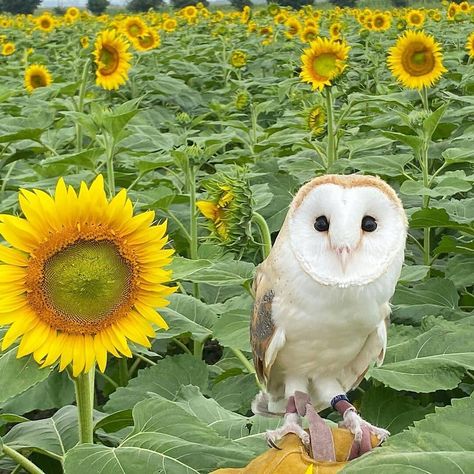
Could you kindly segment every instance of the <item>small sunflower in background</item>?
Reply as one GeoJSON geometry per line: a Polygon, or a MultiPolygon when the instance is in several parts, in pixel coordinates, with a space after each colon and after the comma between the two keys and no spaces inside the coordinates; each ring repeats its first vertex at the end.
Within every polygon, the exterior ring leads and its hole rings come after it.
{"type": "Polygon", "coordinates": [[[130,61],[132,56],[128,51],[130,44],[113,30],[106,30],[99,33],[95,45],[95,49],[93,53],[96,66],[96,84],[107,90],[117,89],[127,81],[128,77],[128,72],[131,66],[130,61]]]}
{"type": "Polygon", "coordinates": [[[155,30],[151,28],[147,28],[147,29],[144,33],[133,39],[132,43],[137,51],[148,51],[156,48],[160,45],[161,41],[159,34],[155,30]]]}
{"type": "Polygon", "coordinates": [[[381,13],[377,13],[373,15],[372,20],[372,30],[377,31],[384,31],[388,30],[391,26],[391,21],[392,19],[390,14],[381,13]]]}
{"type": "Polygon", "coordinates": [[[236,109],[240,111],[244,111],[249,106],[250,102],[250,96],[248,92],[244,90],[242,90],[237,92],[234,103],[236,109]]]}
{"type": "Polygon", "coordinates": [[[252,13],[251,8],[247,5],[245,5],[242,11],[240,18],[240,22],[244,24],[247,24],[251,18],[252,13]]]}
{"type": "Polygon", "coordinates": [[[291,17],[286,20],[285,25],[286,28],[285,35],[288,39],[291,39],[297,36],[301,33],[302,29],[302,25],[300,21],[295,17],[291,17]]]}
{"type": "Polygon", "coordinates": [[[64,16],[64,17],[67,22],[72,23],[76,21],[80,18],[80,11],[78,8],[74,7],[69,7],[66,12],[64,16]]]}
{"type": "Polygon", "coordinates": [[[474,32],[472,32],[467,39],[466,48],[470,57],[473,58],[474,58],[474,32]]]}
{"type": "Polygon", "coordinates": [[[150,211],[134,216],[132,204],[123,189],[109,202],[105,196],[103,178],[99,175],[89,187],[83,182],[78,193],[60,178],[53,197],[41,190],[20,190],[19,201],[24,218],[8,215],[0,215],[0,234],[11,246],[0,245],[1,303],[0,324],[10,326],[3,339],[2,351],[20,339],[17,357],[33,354],[34,359],[43,366],[50,366],[58,362],[61,371],[71,363],[74,377],[87,372],[97,363],[101,371],[105,371],[108,352],[117,357],[131,357],[129,340],[149,348],[149,339],[156,335],[152,324],[165,329],[168,325],[153,308],[167,306],[166,297],[176,289],[165,285],[171,278],[171,272],[162,268],[170,263],[173,251],[164,248],[167,242],[166,223],[153,226],[154,212],[150,211]]]}
{"type": "Polygon", "coordinates": [[[460,9],[458,4],[454,2],[451,2],[448,7],[447,12],[447,17],[450,21],[454,20],[460,9]]]}
{"type": "Polygon", "coordinates": [[[88,48],[90,43],[89,42],[89,38],[86,36],[84,36],[80,38],[80,43],[82,47],[82,48],[86,49],[88,48]]]}
{"type": "Polygon", "coordinates": [[[423,11],[417,9],[413,9],[408,12],[406,16],[407,25],[411,27],[419,28],[422,27],[425,21],[425,15],[423,11]]]}
{"type": "Polygon", "coordinates": [[[342,28],[342,24],[338,22],[334,22],[336,23],[331,24],[329,28],[329,32],[331,39],[335,40],[340,38],[341,36],[342,28]]]}
{"type": "Polygon", "coordinates": [[[172,18],[169,18],[165,20],[162,25],[163,30],[169,33],[175,31],[177,27],[177,22],[176,20],[172,18]]]}
{"type": "Polygon", "coordinates": [[[11,42],[8,42],[2,45],[2,55],[4,56],[8,56],[12,55],[15,51],[16,49],[15,44],[11,42]]]}
{"type": "Polygon", "coordinates": [[[236,50],[231,53],[230,62],[231,65],[236,68],[243,68],[247,63],[247,55],[244,51],[240,50],[236,50]]]}
{"type": "Polygon", "coordinates": [[[302,80],[311,84],[313,88],[322,91],[324,87],[332,85],[331,82],[341,74],[347,66],[346,62],[350,48],[346,43],[325,38],[318,37],[311,43],[309,48],[304,51],[301,59],[303,64],[300,76],[302,80]]]}
{"type": "Polygon", "coordinates": [[[55,26],[56,26],[54,18],[48,13],[43,13],[45,14],[40,15],[35,21],[37,29],[48,33],[54,30],[55,26]]]}
{"type": "Polygon", "coordinates": [[[300,36],[300,38],[303,43],[309,43],[317,38],[318,34],[318,29],[314,27],[308,26],[306,26],[303,30],[300,36]]]}
{"type": "Polygon", "coordinates": [[[439,79],[446,70],[442,63],[442,54],[440,46],[431,35],[428,35],[421,31],[419,32],[408,30],[398,38],[395,46],[391,47],[389,51],[388,62],[389,68],[394,76],[406,87],[412,89],[420,89],[431,86],[439,79]]]}
{"type": "Polygon", "coordinates": [[[198,201],[196,205],[206,219],[211,237],[228,248],[236,250],[244,249],[246,245],[251,239],[252,197],[249,185],[242,172],[238,171],[232,174],[221,173],[206,181],[205,188],[209,199],[198,201]]]}
{"type": "Polygon", "coordinates": [[[306,111],[306,123],[308,128],[314,136],[318,136],[324,133],[326,124],[326,113],[323,107],[319,105],[316,105],[306,111]]]}
{"type": "Polygon", "coordinates": [[[181,9],[179,13],[186,19],[188,23],[194,23],[197,17],[198,11],[196,7],[192,5],[189,5],[181,9]]]}
{"type": "Polygon", "coordinates": [[[147,25],[140,17],[136,16],[130,16],[125,19],[121,24],[121,30],[130,41],[145,33],[147,29],[147,25]]]}
{"type": "Polygon", "coordinates": [[[24,81],[25,87],[30,94],[36,89],[42,87],[46,87],[50,85],[52,81],[51,75],[49,71],[45,66],[37,64],[32,64],[27,68],[25,72],[24,81]]]}

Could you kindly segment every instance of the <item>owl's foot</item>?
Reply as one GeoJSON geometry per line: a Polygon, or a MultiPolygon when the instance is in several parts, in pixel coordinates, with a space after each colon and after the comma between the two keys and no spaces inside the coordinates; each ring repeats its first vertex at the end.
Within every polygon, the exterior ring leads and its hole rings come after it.
{"type": "Polygon", "coordinates": [[[310,437],[308,433],[304,431],[302,427],[299,423],[299,415],[296,413],[286,413],[284,417],[284,422],[283,426],[274,430],[267,430],[266,435],[266,440],[268,445],[273,448],[280,449],[277,444],[284,436],[291,433],[296,434],[300,438],[304,445],[308,447],[310,443],[310,437]]]}
{"type": "Polygon", "coordinates": [[[372,450],[371,435],[375,435],[381,443],[389,437],[390,432],[382,428],[377,427],[364,420],[357,412],[354,406],[349,403],[346,396],[337,396],[331,403],[336,410],[343,416],[343,420],[338,426],[348,429],[354,436],[354,442],[350,457],[352,459],[372,450]]]}

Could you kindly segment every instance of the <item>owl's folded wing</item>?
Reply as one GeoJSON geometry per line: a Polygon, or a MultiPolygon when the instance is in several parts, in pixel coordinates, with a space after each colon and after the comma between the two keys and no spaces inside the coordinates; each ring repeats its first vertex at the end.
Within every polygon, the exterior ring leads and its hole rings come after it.
{"type": "Polygon", "coordinates": [[[253,359],[257,375],[260,381],[267,383],[271,368],[278,352],[285,343],[285,336],[282,329],[277,329],[272,318],[272,306],[275,295],[274,291],[271,287],[271,283],[265,272],[265,262],[257,268],[257,270],[253,285],[255,296],[255,301],[251,321],[250,334],[250,338],[253,354],[253,359]]]}

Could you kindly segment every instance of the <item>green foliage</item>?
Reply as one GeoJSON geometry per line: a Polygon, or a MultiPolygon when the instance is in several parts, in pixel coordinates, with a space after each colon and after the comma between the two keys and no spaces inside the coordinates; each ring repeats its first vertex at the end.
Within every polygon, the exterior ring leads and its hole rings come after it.
{"type": "Polygon", "coordinates": [[[42,0],[0,0],[0,11],[2,11],[14,14],[29,14],[33,13],[40,4],[41,4],[42,0]]]}
{"type": "Polygon", "coordinates": [[[330,3],[335,6],[344,7],[349,7],[351,8],[356,6],[356,0],[330,0],[330,3]]]}
{"type": "Polygon", "coordinates": [[[151,9],[159,9],[163,4],[163,0],[130,0],[127,4],[127,9],[132,12],[145,12],[151,9]]]}
{"type": "Polygon", "coordinates": [[[306,5],[312,5],[314,2],[314,0],[267,0],[268,5],[269,4],[275,4],[286,7],[290,7],[296,10],[301,8],[305,6],[306,5]]]}
{"type": "Polygon", "coordinates": [[[171,0],[171,4],[175,9],[179,9],[192,5],[197,5],[198,3],[202,3],[205,7],[209,6],[209,2],[206,0],[201,1],[199,0],[171,0]]]}
{"type": "Polygon", "coordinates": [[[230,0],[230,4],[236,9],[240,11],[242,11],[245,6],[252,7],[253,5],[252,1],[250,0],[230,0]]]}
{"type": "Polygon", "coordinates": [[[87,7],[93,14],[98,15],[102,14],[106,11],[108,6],[110,5],[110,1],[108,0],[88,0],[87,3],[87,7]]]}

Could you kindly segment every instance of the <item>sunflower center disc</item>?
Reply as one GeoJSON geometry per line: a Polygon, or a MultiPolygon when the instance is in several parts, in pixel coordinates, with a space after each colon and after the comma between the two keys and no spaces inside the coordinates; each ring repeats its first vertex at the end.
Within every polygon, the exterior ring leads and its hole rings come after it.
{"type": "Polygon", "coordinates": [[[313,68],[317,75],[323,78],[332,78],[335,73],[337,68],[335,55],[330,53],[324,53],[315,58],[313,64],[313,68]]]}
{"type": "Polygon", "coordinates": [[[127,297],[129,292],[132,273],[129,265],[119,253],[115,245],[109,241],[79,241],[58,252],[47,260],[44,267],[44,276],[43,287],[46,298],[55,311],[67,319],[79,322],[96,322],[106,319],[127,297]]]}
{"type": "Polygon", "coordinates": [[[108,75],[113,74],[117,70],[119,61],[118,54],[115,49],[109,49],[105,46],[103,46],[100,56],[100,61],[103,65],[100,71],[102,75],[108,75]]]}
{"type": "Polygon", "coordinates": [[[46,85],[44,81],[42,76],[34,74],[33,76],[32,74],[30,81],[33,88],[43,87],[46,85]]]}

